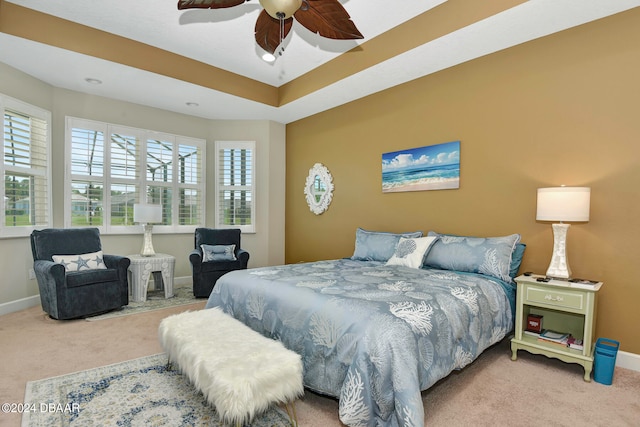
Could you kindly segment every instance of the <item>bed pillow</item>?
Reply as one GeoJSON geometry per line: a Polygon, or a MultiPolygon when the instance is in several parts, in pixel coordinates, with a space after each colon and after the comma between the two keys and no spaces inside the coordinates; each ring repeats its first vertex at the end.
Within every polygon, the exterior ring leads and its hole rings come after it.
{"type": "Polygon", "coordinates": [[[386,265],[399,265],[414,268],[419,268],[423,265],[424,259],[426,254],[437,239],[436,235],[427,237],[415,238],[410,238],[400,237],[397,247],[392,257],[387,261],[386,265]]]}
{"type": "Polygon", "coordinates": [[[103,253],[102,251],[96,251],[98,252],[75,255],[53,255],[52,258],[55,263],[62,264],[67,272],[81,271],[95,269],[107,269],[106,265],[104,264],[103,253]]]}
{"type": "Polygon", "coordinates": [[[356,260],[375,261],[387,262],[393,255],[397,245],[401,237],[410,238],[415,238],[422,237],[422,232],[396,233],[368,231],[358,227],[356,233],[355,250],[352,259],[356,260]]]}
{"type": "Polygon", "coordinates": [[[427,255],[424,266],[441,269],[478,273],[494,277],[507,282],[511,281],[510,273],[512,256],[516,245],[520,239],[520,235],[516,234],[500,237],[490,237],[486,238],[465,236],[445,235],[430,231],[427,235],[439,237],[427,255]]]}
{"type": "Polygon", "coordinates": [[[510,266],[510,270],[509,274],[511,278],[515,278],[520,268],[521,263],[523,258],[524,252],[526,248],[526,244],[522,243],[517,243],[515,247],[513,252],[510,266]]]}
{"type": "Polygon", "coordinates": [[[227,245],[212,245],[202,244],[201,246],[203,257],[202,262],[234,261],[237,259],[235,255],[235,244],[227,245]]]}

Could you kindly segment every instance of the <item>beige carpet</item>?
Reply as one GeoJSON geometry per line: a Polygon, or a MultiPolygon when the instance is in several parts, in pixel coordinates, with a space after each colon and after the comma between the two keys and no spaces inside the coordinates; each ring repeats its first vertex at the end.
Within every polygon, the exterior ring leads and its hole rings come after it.
{"type": "MultiPolygon", "coordinates": [[[[425,405],[425,418],[430,426],[640,426],[640,372],[617,368],[612,386],[583,382],[581,367],[520,351],[517,362],[511,362],[508,340],[486,351],[476,362],[459,372],[454,373],[423,394],[425,405]]],[[[194,304],[95,322],[78,321],[56,321],[49,318],[37,307],[0,317],[0,364],[3,373],[0,385],[0,403],[23,402],[27,381],[46,378],[163,352],[157,340],[157,328],[162,318],[178,312],[203,308],[205,301],[194,304]]],[[[300,427],[324,427],[341,426],[337,414],[337,401],[308,393],[296,405],[300,427]]],[[[0,413],[0,426],[20,426],[21,415],[0,413]]]]}
{"type": "Polygon", "coordinates": [[[128,305],[112,311],[99,315],[86,318],[87,321],[96,321],[108,319],[121,316],[125,316],[174,307],[182,305],[194,304],[198,301],[207,301],[202,299],[199,300],[194,297],[192,286],[180,286],[173,289],[174,296],[170,298],[165,298],[164,290],[148,290],[146,301],[135,302],[130,300],[128,305]]]}

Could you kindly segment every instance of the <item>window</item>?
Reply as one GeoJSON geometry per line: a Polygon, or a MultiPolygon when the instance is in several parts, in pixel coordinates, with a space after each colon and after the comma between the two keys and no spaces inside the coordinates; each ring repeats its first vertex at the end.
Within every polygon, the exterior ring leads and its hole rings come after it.
{"type": "Polygon", "coordinates": [[[204,222],[204,155],[205,141],[185,137],[67,117],[67,135],[69,172],[66,199],[65,224],[70,227],[96,226],[106,233],[129,232],[133,224],[133,203],[160,204],[163,208],[162,222],[155,230],[177,232],[192,231],[195,226],[201,226],[204,222]]]}
{"type": "Polygon", "coordinates": [[[216,196],[217,200],[216,223],[216,228],[238,228],[245,232],[255,232],[255,191],[254,184],[255,168],[255,142],[228,142],[216,141],[216,159],[215,163],[217,168],[216,181],[216,196]]]}
{"type": "Polygon", "coordinates": [[[3,175],[2,186],[3,197],[0,226],[0,237],[15,236],[28,236],[33,229],[47,227],[51,225],[50,181],[50,128],[51,116],[49,112],[6,96],[0,95],[0,109],[3,113],[3,151],[0,166],[3,175]]]}

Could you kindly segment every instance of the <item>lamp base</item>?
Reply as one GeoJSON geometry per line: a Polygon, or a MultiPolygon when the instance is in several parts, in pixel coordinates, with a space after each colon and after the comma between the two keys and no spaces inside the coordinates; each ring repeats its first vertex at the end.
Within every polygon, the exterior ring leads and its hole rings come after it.
{"type": "Polygon", "coordinates": [[[153,224],[143,224],[144,230],[144,237],[142,249],[140,253],[141,257],[142,256],[148,257],[156,255],[153,247],[152,238],[152,234],[153,224]]]}
{"type": "Polygon", "coordinates": [[[552,224],[554,239],[554,244],[552,258],[546,274],[549,277],[563,279],[567,279],[571,278],[571,270],[568,263],[566,243],[566,237],[570,224],[558,223],[560,224],[552,224]]]}

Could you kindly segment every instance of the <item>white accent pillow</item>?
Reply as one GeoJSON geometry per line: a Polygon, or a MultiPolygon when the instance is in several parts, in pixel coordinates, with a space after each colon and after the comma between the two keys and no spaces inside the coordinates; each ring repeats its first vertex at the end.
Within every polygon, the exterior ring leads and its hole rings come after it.
{"type": "Polygon", "coordinates": [[[394,254],[385,265],[397,265],[406,266],[412,268],[421,268],[426,254],[437,239],[437,236],[426,236],[428,237],[414,238],[407,238],[401,237],[399,241],[394,254]]]}
{"type": "Polygon", "coordinates": [[[94,269],[106,269],[103,258],[103,254],[102,250],[97,252],[77,255],[53,255],[52,257],[54,262],[64,265],[65,271],[70,272],[94,269]]]}

